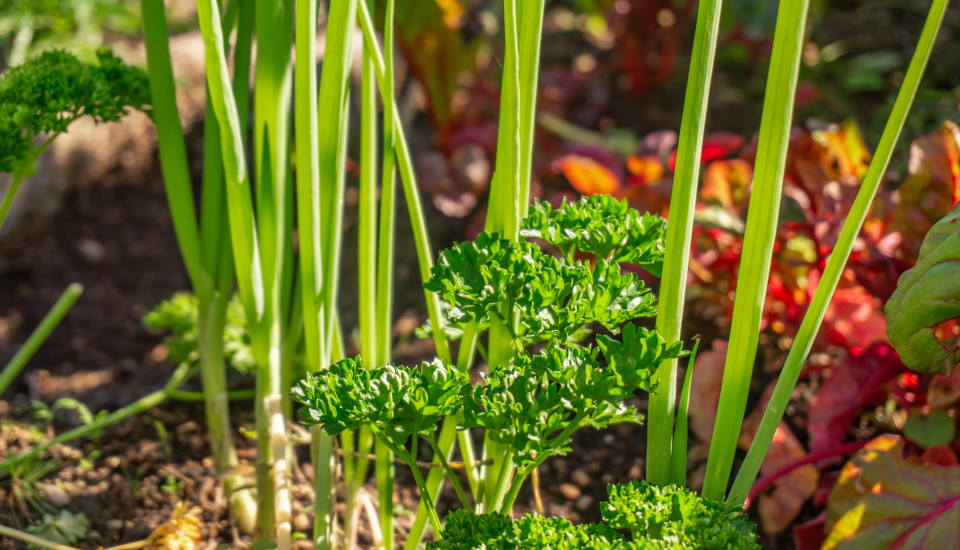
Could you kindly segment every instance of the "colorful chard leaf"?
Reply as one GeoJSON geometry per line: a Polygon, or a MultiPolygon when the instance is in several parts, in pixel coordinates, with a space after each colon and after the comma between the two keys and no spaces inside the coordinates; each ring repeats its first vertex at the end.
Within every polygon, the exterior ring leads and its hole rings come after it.
{"type": "Polygon", "coordinates": [[[143,71],[125,65],[118,57],[106,50],[97,51],[97,65],[84,63],[71,54],[61,50],[54,50],[43,53],[23,64],[12,68],[0,80],[0,171],[9,172],[17,168],[20,162],[30,154],[35,135],[62,133],[74,120],[89,115],[97,122],[115,121],[124,116],[129,108],[143,109],[150,103],[147,78],[143,71]]]}
{"type": "Polygon", "coordinates": [[[480,548],[491,550],[512,550],[518,548],[547,548],[559,550],[637,550],[725,549],[734,550],[758,549],[755,528],[741,511],[700,497],[689,490],[675,486],[660,487],[644,482],[633,483],[608,486],[609,500],[601,505],[603,523],[575,525],[563,518],[548,518],[532,513],[512,521],[507,516],[499,514],[476,515],[462,510],[448,515],[442,541],[429,544],[428,550],[464,550],[480,548]]]}
{"type": "Polygon", "coordinates": [[[896,435],[883,435],[870,442],[845,465],[829,498],[826,527],[829,533],[822,550],[835,550],[870,548],[884,548],[906,550],[953,547],[960,538],[960,468],[925,464],[917,457],[904,458],[904,441],[896,435]]]}
{"type": "MultiPolygon", "coordinates": [[[[496,234],[481,233],[474,241],[459,243],[444,251],[425,287],[439,294],[448,305],[447,317],[454,324],[477,323],[484,326],[494,317],[512,329],[515,345],[519,348],[541,341],[565,342],[574,339],[589,325],[596,324],[616,333],[621,324],[636,318],[653,316],[655,309],[655,298],[648,288],[635,274],[623,271],[615,260],[601,259],[592,266],[572,257],[555,258],[530,241],[511,241],[496,234]]],[[[648,217],[646,222],[638,222],[635,230],[611,244],[603,245],[599,237],[592,243],[572,237],[566,246],[582,246],[633,259],[655,265],[662,234],[656,218],[648,217]],[[632,237],[631,243],[640,251],[618,253],[618,246],[632,237]]],[[[599,225],[597,214],[577,215],[572,209],[581,207],[590,212],[585,203],[572,207],[565,220],[567,230],[587,236],[590,224],[599,225]]],[[[554,211],[541,204],[533,218],[542,220],[546,228],[554,211]]]]}
{"type": "Polygon", "coordinates": [[[601,260],[609,260],[615,263],[627,263],[639,266],[659,276],[663,260],[665,221],[658,216],[641,213],[630,207],[626,201],[617,200],[608,195],[585,196],[573,204],[564,199],[559,207],[553,208],[546,202],[538,201],[533,204],[521,231],[522,235],[529,238],[538,238],[557,248],[565,257],[572,259],[576,252],[590,254],[601,260]]]}
{"type": "Polygon", "coordinates": [[[888,383],[906,371],[894,350],[887,344],[876,344],[865,350],[850,350],[849,354],[837,363],[832,373],[815,393],[810,403],[808,418],[808,429],[810,452],[821,452],[844,442],[854,421],[866,407],[884,399],[888,394],[886,390],[888,383]]]}
{"type": "Polygon", "coordinates": [[[366,370],[357,356],[339,361],[325,370],[301,381],[293,389],[293,399],[304,405],[300,410],[301,421],[307,425],[321,425],[325,432],[334,435],[368,424],[376,434],[392,445],[402,448],[411,436],[432,433],[441,418],[459,412],[463,405],[463,397],[469,385],[469,374],[448,366],[438,359],[411,367],[388,365],[366,370]]]}
{"type": "Polygon", "coordinates": [[[906,439],[926,449],[939,446],[950,446],[956,434],[956,421],[944,410],[933,410],[928,415],[918,411],[913,411],[903,426],[903,434],[906,439]]]}
{"type": "Polygon", "coordinates": [[[627,324],[624,330],[624,344],[606,336],[601,347],[607,366],[601,368],[597,350],[574,346],[565,347],[551,346],[531,357],[520,353],[511,364],[494,368],[465,400],[463,426],[484,428],[493,440],[509,446],[514,450],[516,463],[520,466],[568,452],[572,434],[579,428],[589,426],[599,428],[622,422],[642,423],[642,414],[625,402],[638,391],[650,391],[654,369],[661,361],[681,355],[681,344],[667,345],[658,333],[627,324]]]}
{"type": "Polygon", "coordinates": [[[901,277],[885,308],[888,322],[887,333],[891,343],[898,351],[904,364],[916,371],[948,375],[960,361],[960,350],[954,338],[941,338],[937,330],[940,324],[960,318],[960,205],[952,213],[939,221],[930,229],[922,245],[916,266],[905,272],[901,277]]]}
{"type": "Polygon", "coordinates": [[[620,178],[611,168],[591,157],[579,154],[569,154],[555,161],[554,169],[562,174],[570,183],[572,187],[585,196],[602,195],[608,195],[616,193],[620,188],[620,178]]]}

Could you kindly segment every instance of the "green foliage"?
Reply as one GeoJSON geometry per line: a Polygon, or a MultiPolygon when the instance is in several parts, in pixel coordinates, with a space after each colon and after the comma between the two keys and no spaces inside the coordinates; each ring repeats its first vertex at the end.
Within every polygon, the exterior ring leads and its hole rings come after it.
{"type": "Polygon", "coordinates": [[[469,384],[469,375],[445,365],[438,359],[411,367],[388,365],[369,370],[363,367],[360,357],[342,359],[323,371],[301,381],[293,389],[293,399],[305,405],[300,411],[302,421],[308,425],[319,425],[332,436],[367,424],[389,444],[402,447],[412,435],[431,435],[441,417],[456,413],[462,408],[463,396],[469,384]]]}
{"type": "Polygon", "coordinates": [[[581,549],[600,550],[668,550],[713,549],[734,550],[759,549],[755,528],[741,511],[701,497],[690,491],[676,486],[657,486],[644,482],[633,482],[623,485],[608,486],[609,500],[602,505],[603,523],[575,525],[562,518],[548,518],[532,513],[514,521],[501,514],[475,514],[463,510],[452,513],[447,518],[442,540],[428,545],[428,550],[469,550],[481,548],[489,550],[513,550],[517,548],[569,550],[581,549]]]}
{"type": "Polygon", "coordinates": [[[628,263],[642,267],[656,275],[660,275],[664,254],[663,240],[666,222],[661,217],[647,213],[642,214],[626,202],[607,195],[583,196],[578,202],[567,202],[566,198],[555,210],[547,202],[537,201],[533,204],[521,230],[521,235],[530,238],[538,238],[555,247],[566,257],[572,259],[576,252],[590,254],[599,259],[609,260],[615,263],[628,263]]]}
{"type": "Polygon", "coordinates": [[[678,548],[757,548],[755,527],[746,517],[740,509],[709,499],[701,497],[687,489],[675,485],[659,486],[644,482],[635,481],[625,484],[608,486],[609,499],[601,508],[602,517],[607,524],[616,529],[627,529],[632,535],[634,540],[648,539],[670,541],[678,548]]]}
{"type": "Polygon", "coordinates": [[[97,64],[86,64],[71,54],[60,49],[43,53],[23,64],[12,68],[0,80],[0,171],[7,172],[15,170],[30,154],[35,136],[62,133],[74,121],[84,116],[91,116],[97,122],[118,121],[130,108],[145,109],[149,103],[148,83],[143,71],[125,65],[118,57],[106,50],[97,51],[97,64]]]}
{"type": "Polygon", "coordinates": [[[545,203],[537,203],[526,223],[525,236],[542,238],[564,252],[558,259],[530,241],[511,241],[497,234],[481,233],[474,241],[459,243],[441,253],[440,259],[425,287],[439,294],[449,307],[446,312],[450,321],[461,326],[472,322],[484,326],[495,318],[508,327],[517,350],[538,342],[574,342],[589,325],[599,325],[615,333],[624,322],[655,314],[655,299],[645,284],[632,273],[622,271],[619,262],[635,263],[657,271],[662,260],[663,219],[653,216],[641,216],[624,201],[598,196],[575,203],[566,203],[554,211],[545,203]],[[574,257],[577,251],[588,252],[600,258],[593,266],[574,257]],[[626,222],[619,228],[613,220],[621,211],[626,222]]]}
{"type": "MultiPolygon", "coordinates": [[[[197,298],[193,293],[182,292],[174,295],[157,306],[144,317],[143,322],[148,328],[170,333],[164,342],[168,352],[168,360],[174,364],[187,363],[194,364],[199,360],[198,347],[198,329],[199,315],[197,298]]],[[[240,372],[247,373],[254,372],[256,364],[252,349],[243,307],[237,298],[233,296],[227,307],[223,338],[224,356],[228,364],[240,372]]]]}
{"type": "Polygon", "coordinates": [[[679,343],[668,347],[657,333],[628,324],[624,330],[625,339],[633,340],[627,345],[607,337],[603,356],[608,366],[601,367],[597,350],[578,346],[564,347],[549,347],[534,356],[518,355],[510,365],[495,367],[467,398],[464,409],[464,427],[484,427],[493,440],[512,448],[520,465],[568,451],[572,433],[581,426],[601,428],[620,422],[642,422],[642,414],[624,402],[639,390],[650,391],[652,371],[663,358],[678,356],[682,352],[679,343]],[[623,349],[644,349],[643,354],[626,361],[621,354],[623,349]]]}
{"type": "Polygon", "coordinates": [[[118,33],[133,35],[140,31],[140,19],[132,1],[122,0],[0,0],[0,52],[5,66],[16,66],[33,53],[54,48],[69,48],[85,59],[94,55],[97,48],[103,44],[104,33],[109,33],[113,38],[118,33]]]}
{"type": "Polygon", "coordinates": [[[896,289],[885,306],[888,336],[904,364],[914,370],[927,373],[949,374],[960,361],[960,352],[951,341],[941,341],[936,330],[940,323],[960,318],[960,229],[960,205],[930,229],[921,247],[917,264],[901,276],[896,289]]]}
{"type": "MultiPolygon", "coordinates": [[[[572,435],[583,427],[605,427],[618,422],[642,422],[642,414],[626,402],[639,391],[651,391],[653,372],[662,361],[684,355],[679,341],[668,345],[658,333],[629,323],[633,319],[653,315],[656,306],[653,294],[635,274],[621,270],[620,261],[656,265],[662,252],[662,219],[640,216],[623,202],[605,198],[568,204],[555,211],[540,203],[526,227],[539,226],[546,235],[567,235],[566,240],[552,239],[564,254],[555,257],[530,240],[511,241],[495,233],[482,233],[473,241],[458,244],[442,253],[425,287],[442,295],[448,319],[466,333],[493,326],[505,327],[512,352],[491,363],[488,373],[473,385],[466,367],[453,368],[438,359],[412,368],[390,365],[366,370],[358,358],[343,360],[297,384],[292,397],[304,405],[300,412],[304,424],[321,426],[331,436],[366,425],[419,474],[407,442],[421,436],[437,448],[436,426],[443,417],[459,423],[459,429],[482,428],[492,445],[500,449],[497,464],[508,464],[501,474],[486,473],[485,484],[493,480],[501,486],[483,505],[489,509],[510,508],[526,476],[545,459],[568,451],[572,435]],[[623,331],[623,341],[604,333],[593,342],[585,338],[588,332],[599,327],[614,335],[623,331]],[[576,256],[585,250],[600,257],[592,264],[576,256]],[[630,221],[626,227],[614,227],[613,218],[621,215],[630,221]]],[[[465,508],[470,505],[454,474],[451,479],[465,508]]]]}
{"type": "MultiPolygon", "coordinates": [[[[67,545],[74,545],[83,542],[91,524],[84,514],[75,514],[62,509],[58,515],[44,514],[39,523],[27,527],[27,532],[51,542],[67,545]]],[[[33,549],[38,547],[28,544],[28,548],[33,549]]]]}

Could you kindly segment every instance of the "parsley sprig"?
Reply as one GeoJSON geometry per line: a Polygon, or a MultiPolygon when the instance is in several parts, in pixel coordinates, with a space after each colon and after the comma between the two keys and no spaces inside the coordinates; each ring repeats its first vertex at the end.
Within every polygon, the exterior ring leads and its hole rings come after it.
{"type": "Polygon", "coordinates": [[[428,550],[469,550],[480,548],[491,550],[513,550],[517,548],[549,548],[557,550],[759,550],[755,527],[739,509],[705,498],[677,485],[657,486],[644,481],[635,481],[625,484],[608,486],[608,500],[601,505],[602,523],[574,525],[564,518],[548,518],[532,513],[513,521],[503,514],[476,514],[463,510],[449,514],[441,541],[428,544],[428,550]]]}
{"type": "Polygon", "coordinates": [[[455,419],[460,430],[482,429],[491,443],[483,456],[491,466],[482,470],[488,490],[477,491],[471,478],[474,499],[486,510],[509,512],[526,478],[546,459],[569,451],[573,433],[584,427],[603,428],[619,422],[641,423],[644,417],[629,401],[640,391],[652,391],[654,370],[662,361],[685,354],[679,342],[667,343],[658,333],[632,322],[655,314],[656,298],[641,278],[621,264],[634,263],[654,272],[662,257],[663,219],[640,215],[623,202],[606,197],[591,197],[553,209],[545,203],[538,203],[524,225],[526,238],[514,241],[493,233],[482,233],[474,241],[459,243],[442,253],[425,286],[443,298],[449,323],[467,333],[496,325],[507,329],[514,353],[492,358],[487,372],[472,383],[468,365],[450,366],[437,359],[414,367],[387,365],[366,370],[359,358],[342,360],[298,384],[293,398],[304,405],[300,412],[305,424],[319,425],[331,435],[366,426],[410,466],[425,498],[430,498],[416,461],[418,440],[428,441],[449,475],[465,509],[473,506],[439,448],[436,436],[441,419],[455,419]]]}

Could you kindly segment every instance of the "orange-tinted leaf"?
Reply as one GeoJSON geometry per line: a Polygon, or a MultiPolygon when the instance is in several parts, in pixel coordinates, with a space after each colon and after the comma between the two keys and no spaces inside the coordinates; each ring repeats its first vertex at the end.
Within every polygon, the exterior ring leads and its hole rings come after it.
{"type": "Polygon", "coordinates": [[[584,195],[603,194],[611,194],[618,190],[620,186],[619,180],[611,170],[599,162],[589,157],[576,154],[570,154],[558,159],[555,165],[576,190],[584,195]]]}
{"type": "Polygon", "coordinates": [[[743,215],[753,175],[753,169],[751,164],[741,159],[732,159],[710,163],[706,170],[700,192],[700,199],[705,202],[715,202],[721,204],[730,211],[743,215]]]}
{"type": "Polygon", "coordinates": [[[631,185],[644,185],[655,181],[664,176],[664,169],[663,164],[658,157],[652,155],[638,156],[631,155],[627,160],[627,168],[630,174],[629,181],[631,185]]]}
{"type": "Polygon", "coordinates": [[[960,539],[960,468],[925,464],[917,457],[903,458],[904,441],[897,435],[883,435],[873,440],[853,457],[844,467],[829,500],[827,511],[827,530],[829,534],[822,548],[826,550],[896,549],[905,550],[954,549],[960,539]]]}
{"type": "Polygon", "coordinates": [[[858,126],[855,121],[849,120],[837,126],[832,126],[827,129],[813,132],[813,139],[825,147],[830,159],[836,163],[838,175],[859,178],[865,174],[870,158],[870,154],[864,143],[858,126]]]}
{"type": "Polygon", "coordinates": [[[939,131],[919,138],[911,144],[908,174],[903,184],[898,190],[899,200],[894,208],[893,228],[903,234],[904,246],[912,257],[916,257],[923,238],[934,223],[949,213],[952,208],[960,181],[957,157],[960,149],[960,129],[954,122],[946,121],[939,131]]]}

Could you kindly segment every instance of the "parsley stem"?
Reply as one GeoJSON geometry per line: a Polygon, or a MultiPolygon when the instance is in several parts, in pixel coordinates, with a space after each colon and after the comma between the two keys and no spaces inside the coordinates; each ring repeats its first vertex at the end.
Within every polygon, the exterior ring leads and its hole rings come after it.
{"type": "MultiPolygon", "coordinates": [[[[385,439],[378,436],[379,439],[389,446],[398,457],[407,464],[413,475],[416,483],[421,493],[421,500],[426,506],[426,510],[434,532],[434,536],[437,541],[441,539],[442,528],[436,508],[435,502],[425,481],[414,454],[412,454],[404,449],[390,443],[385,439]]],[[[416,448],[417,437],[415,436],[413,440],[414,453],[416,448]]]]}
{"type": "MultiPolygon", "coordinates": [[[[425,438],[434,450],[435,454],[439,459],[464,509],[470,509],[472,506],[455,472],[447,459],[441,451],[434,435],[425,436],[425,438]]],[[[466,459],[464,463],[470,463],[466,459]]]]}

